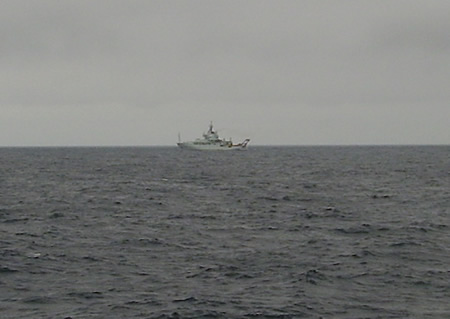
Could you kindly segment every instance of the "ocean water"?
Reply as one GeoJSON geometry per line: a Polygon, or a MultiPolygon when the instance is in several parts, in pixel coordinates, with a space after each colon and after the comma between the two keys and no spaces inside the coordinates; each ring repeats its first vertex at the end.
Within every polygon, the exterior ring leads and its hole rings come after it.
{"type": "Polygon", "coordinates": [[[0,148],[0,318],[343,318],[450,318],[450,146],[419,146],[379,147],[251,147],[245,152],[195,152],[174,148],[0,148]]]}

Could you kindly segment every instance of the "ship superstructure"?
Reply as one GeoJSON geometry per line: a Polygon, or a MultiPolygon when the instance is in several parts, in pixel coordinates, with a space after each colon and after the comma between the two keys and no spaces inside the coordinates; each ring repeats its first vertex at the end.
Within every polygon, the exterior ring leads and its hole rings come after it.
{"type": "Polygon", "coordinates": [[[241,143],[237,144],[233,144],[232,140],[223,139],[219,137],[218,132],[214,130],[212,122],[211,121],[208,131],[202,135],[202,138],[198,138],[193,141],[182,142],[180,141],[176,144],[181,148],[199,150],[242,150],[246,149],[250,139],[246,139],[241,143]]]}

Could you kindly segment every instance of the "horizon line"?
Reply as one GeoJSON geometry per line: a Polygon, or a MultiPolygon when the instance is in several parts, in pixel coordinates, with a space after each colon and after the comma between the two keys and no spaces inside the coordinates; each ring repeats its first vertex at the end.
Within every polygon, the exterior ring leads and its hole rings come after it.
{"type": "MultiPolygon", "coordinates": [[[[432,143],[428,144],[420,143],[400,143],[396,144],[394,143],[392,144],[252,144],[247,148],[260,147],[393,147],[416,146],[450,146],[450,143],[432,143]]],[[[159,148],[177,148],[177,145],[169,145],[165,144],[157,145],[104,145],[106,144],[100,145],[91,144],[89,145],[0,145],[0,148],[128,148],[152,148],[150,147],[159,148]]]]}

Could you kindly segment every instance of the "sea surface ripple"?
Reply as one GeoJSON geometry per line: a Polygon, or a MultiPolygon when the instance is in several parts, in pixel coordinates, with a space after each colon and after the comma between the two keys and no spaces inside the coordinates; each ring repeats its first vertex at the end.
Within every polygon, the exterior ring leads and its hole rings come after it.
{"type": "Polygon", "coordinates": [[[32,318],[382,318],[450,318],[450,146],[377,147],[251,147],[247,152],[192,152],[171,147],[75,148],[0,148],[0,317],[5,319],[32,318]]]}

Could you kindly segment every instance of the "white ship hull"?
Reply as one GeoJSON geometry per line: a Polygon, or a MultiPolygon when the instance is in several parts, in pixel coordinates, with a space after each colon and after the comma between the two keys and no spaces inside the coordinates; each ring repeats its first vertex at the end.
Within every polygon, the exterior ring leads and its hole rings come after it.
{"type": "Polygon", "coordinates": [[[247,149],[246,144],[245,146],[239,145],[226,146],[226,145],[205,144],[195,144],[191,142],[183,142],[181,143],[177,143],[178,146],[183,149],[197,150],[204,151],[204,150],[209,151],[216,151],[216,150],[220,151],[245,150],[247,149]]]}

